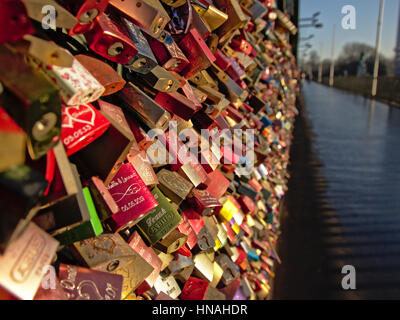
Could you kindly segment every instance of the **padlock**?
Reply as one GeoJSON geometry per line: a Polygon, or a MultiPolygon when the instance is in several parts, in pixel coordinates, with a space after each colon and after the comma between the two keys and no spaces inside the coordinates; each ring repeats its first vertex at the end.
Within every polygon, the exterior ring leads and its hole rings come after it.
{"type": "Polygon", "coordinates": [[[190,208],[186,210],[185,210],[182,215],[183,219],[187,220],[189,224],[196,234],[198,235],[202,229],[204,225],[204,221],[201,215],[197,212],[190,208]]]}
{"type": "Polygon", "coordinates": [[[138,52],[138,50],[125,29],[106,15],[102,15],[95,21],[94,26],[89,32],[85,33],[86,40],[89,46],[94,52],[111,61],[126,65],[130,65],[133,61],[138,52]]]}
{"type": "Polygon", "coordinates": [[[175,203],[179,205],[183,200],[185,200],[188,195],[194,186],[188,181],[177,173],[169,170],[163,169],[157,173],[157,177],[159,181],[159,187],[162,192],[170,199],[175,203]]]}
{"type": "Polygon", "coordinates": [[[170,43],[162,42],[150,36],[146,36],[147,39],[151,48],[156,56],[157,60],[162,67],[169,71],[180,72],[190,63],[180,48],[176,43],[175,40],[171,39],[170,43]]]}
{"type": "Polygon", "coordinates": [[[26,140],[26,135],[24,132],[0,105],[0,172],[6,171],[9,168],[23,164],[25,162],[26,140]]]}
{"type": "MultiPolygon", "coordinates": [[[[126,118],[124,113],[121,108],[117,106],[102,100],[98,100],[97,102],[99,106],[101,111],[109,117],[113,119],[115,122],[119,124],[120,128],[124,130],[127,135],[132,136],[132,139],[135,140],[132,131],[126,118]]],[[[133,142],[132,149],[134,151],[139,151],[136,141],[133,142]]]]}
{"type": "Polygon", "coordinates": [[[60,264],[58,273],[61,286],[65,292],[69,300],[120,300],[123,287],[123,276],[116,274],[88,269],[83,267],[64,264],[60,264]]]}
{"type": "MultiPolygon", "coordinates": [[[[86,186],[83,190],[76,167],[69,163],[66,153],[62,145],[58,144],[54,149],[54,153],[60,178],[66,192],[66,196],[57,199],[40,207],[33,220],[36,223],[42,228],[50,233],[63,245],[69,245],[76,241],[82,240],[96,236],[102,233],[103,229],[95,208],[90,191],[86,186]]],[[[54,180],[52,184],[61,183],[61,181],[54,180]]]]}
{"type": "Polygon", "coordinates": [[[194,75],[194,76],[190,78],[190,81],[194,83],[197,87],[204,86],[208,86],[214,89],[218,89],[218,83],[213,79],[208,71],[204,70],[202,70],[194,75]]]}
{"type": "Polygon", "coordinates": [[[128,112],[132,112],[136,115],[142,120],[151,128],[161,128],[165,130],[168,126],[168,122],[171,118],[169,112],[164,109],[148,96],[141,90],[132,83],[128,83],[122,91],[118,92],[118,96],[121,102],[122,102],[121,106],[125,108],[128,112]]]}
{"type": "Polygon", "coordinates": [[[42,280],[42,284],[38,289],[33,299],[34,300],[40,300],[44,301],[55,300],[68,300],[68,298],[67,293],[63,290],[65,289],[61,286],[59,278],[55,275],[56,274],[51,273],[52,280],[43,278],[42,280]],[[50,282],[51,284],[52,285],[47,285],[50,283],[45,281],[52,281],[54,280],[54,282],[50,282]],[[54,274],[54,278],[53,277],[54,274]]]}
{"type": "Polygon", "coordinates": [[[221,50],[217,49],[214,53],[214,55],[216,58],[216,59],[215,63],[221,70],[226,71],[228,70],[232,63],[228,58],[221,50]]]}
{"type": "Polygon", "coordinates": [[[164,29],[170,19],[167,13],[160,2],[157,0],[109,0],[110,7],[115,9],[141,28],[146,32],[152,36],[157,38],[164,29]]]}
{"type": "Polygon", "coordinates": [[[219,170],[216,170],[208,174],[207,181],[204,183],[208,186],[206,190],[217,199],[220,199],[226,192],[231,182],[227,179],[225,177],[219,170]]]}
{"type": "Polygon", "coordinates": [[[255,294],[253,289],[251,283],[248,278],[243,277],[241,280],[241,288],[243,292],[247,299],[248,300],[255,300],[255,294]]]}
{"type": "Polygon", "coordinates": [[[0,96],[0,104],[5,110],[20,126],[27,133],[28,139],[28,150],[31,157],[35,160],[41,157],[45,154],[58,142],[61,131],[61,105],[58,91],[55,86],[51,83],[42,75],[26,64],[22,55],[12,51],[8,47],[2,46],[0,49],[0,80],[4,87],[4,91],[0,96]]]}
{"type": "Polygon", "coordinates": [[[213,152],[210,150],[204,150],[206,151],[201,151],[200,154],[201,164],[204,169],[208,174],[217,169],[217,168],[220,163],[220,162],[213,152]]]}
{"type": "Polygon", "coordinates": [[[32,208],[32,205],[38,202],[39,198],[43,195],[48,184],[44,177],[41,173],[34,170],[28,166],[23,165],[14,166],[5,171],[0,174],[0,203],[3,213],[0,217],[0,223],[2,227],[0,230],[0,253],[4,252],[12,241],[17,229],[25,227],[33,215],[37,210],[37,206],[32,208]]]}
{"type": "Polygon", "coordinates": [[[215,241],[215,239],[206,225],[205,224],[197,235],[199,240],[198,239],[197,248],[201,251],[208,251],[214,248],[216,244],[215,241]]]}
{"type": "MultiPolygon", "coordinates": [[[[226,286],[227,286],[236,280],[237,280],[240,275],[238,268],[228,256],[224,254],[220,254],[216,259],[219,265],[223,268],[224,272],[221,279],[222,283],[226,286]]],[[[239,283],[240,285],[240,281],[239,279],[239,283]]]]}
{"type": "MultiPolygon", "coordinates": [[[[203,130],[202,129],[211,131],[212,130],[217,127],[217,123],[214,120],[209,114],[202,110],[196,113],[191,120],[192,120],[193,123],[195,128],[199,131],[203,130]]],[[[205,162],[207,162],[206,159],[205,162]]]]}
{"type": "Polygon", "coordinates": [[[94,101],[101,97],[105,90],[105,89],[82,65],[77,59],[73,58],[72,66],[68,68],[45,63],[32,56],[28,56],[28,61],[38,70],[43,73],[48,80],[54,82],[57,87],[60,91],[60,96],[65,105],[72,106],[79,105],[93,102],[94,101]]]}
{"type": "Polygon", "coordinates": [[[192,28],[186,36],[180,40],[178,44],[181,49],[188,59],[190,63],[182,72],[185,78],[190,78],[200,71],[205,69],[209,67],[216,59],[209,48],[196,29],[192,28]]]}
{"type": "Polygon", "coordinates": [[[217,210],[222,207],[222,206],[218,200],[210,193],[206,190],[193,189],[191,193],[190,198],[188,198],[188,200],[191,204],[195,210],[204,216],[209,216],[213,214],[215,210],[217,210]]]}
{"type": "Polygon", "coordinates": [[[177,251],[186,244],[188,237],[188,236],[182,233],[175,229],[174,229],[159,241],[158,242],[154,244],[154,248],[165,253],[173,253],[177,251]]]}
{"type": "Polygon", "coordinates": [[[193,271],[194,267],[194,264],[192,259],[184,256],[178,253],[175,259],[171,261],[168,267],[170,274],[176,278],[174,279],[176,279],[182,282],[186,282],[185,276],[189,273],[189,274],[188,278],[193,271]]]}
{"type": "Polygon", "coordinates": [[[4,254],[0,258],[0,285],[19,299],[28,300],[32,300],[41,284],[43,275],[43,268],[50,264],[56,252],[59,243],[38,227],[33,223],[29,223],[25,230],[16,238],[12,241],[4,254]]]}
{"type": "Polygon", "coordinates": [[[146,38],[139,27],[128,19],[122,18],[122,22],[124,25],[128,33],[130,38],[134,44],[138,51],[133,61],[128,67],[137,72],[144,74],[148,73],[152,69],[157,65],[157,61],[151,48],[146,38]]]}
{"type": "Polygon", "coordinates": [[[205,183],[207,179],[207,174],[200,164],[198,163],[192,163],[188,162],[180,167],[178,171],[179,174],[192,183],[195,188],[205,183]]]}
{"type": "Polygon", "coordinates": [[[210,284],[211,287],[216,288],[219,282],[220,281],[224,271],[216,261],[213,261],[213,278],[211,283],[210,284]]]}
{"type": "Polygon", "coordinates": [[[212,5],[205,5],[199,1],[195,1],[193,4],[194,9],[198,12],[201,17],[205,20],[210,27],[211,31],[213,31],[217,29],[222,25],[228,20],[228,15],[222,11],[218,9],[212,5]]]}
{"type": "Polygon", "coordinates": [[[196,94],[194,89],[189,82],[185,79],[184,78],[185,82],[181,89],[182,89],[183,93],[186,97],[187,98],[192,101],[192,102],[195,106],[198,112],[202,107],[201,102],[196,94]]]}
{"type": "MultiPolygon", "coordinates": [[[[69,32],[70,35],[82,34],[90,31],[94,26],[98,19],[102,17],[108,5],[108,0],[74,0],[70,1],[64,0],[57,0],[60,4],[64,6],[70,12],[75,16],[76,22],[74,26],[69,32]]],[[[62,26],[56,25],[60,28],[62,26]]],[[[28,2],[31,0],[27,0],[28,2]]]]}
{"type": "Polygon", "coordinates": [[[174,8],[179,7],[187,3],[185,0],[163,0],[161,1],[169,6],[174,7],[176,7],[174,8]]]}
{"type": "Polygon", "coordinates": [[[71,156],[71,162],[77,165],[78,169],[84,180],[90,179],[93,176],[97,176],[104,181],[105,185],[109,184],[118,170],[125,160],[134,142],[132,135],[126,133],[124,129],[121,128],[119,124],[106,114],[104,112],[100,111],[107,119],[111,124],[107,131],[87,146],[71,156]],[[107,149],[107,157],[99,157],[99,154],[101,154],[107,149]]]}
{"type": "Polygon", "coordinates": [[[209,258],[206,253],[202,252],[194,256],[193,261],[195,266],[193,275],[207,281],[211,283],[213,279],[214,272],[214,268],[213,263],[209,258]]]}
{"type": "MultiPolygon", "coordinates": [[[[206,21],[194,8],[193,4],[191,5],[192,15],[192,22],[190,26],[190,27],[195,28],[198,32],[202,39],[206,40],[210,36],[212,31],[210,26],[206,21]]],[[[184,11],[183,16],[187,16],[189,15],[185,12],[184,11]]],[[[187,8],[187,6],[186,6],[180,8],[187,8]]]]}
{"type": "Polygon", "coordinates": [[[159,92],[155,98],[155,102],[157,103],[172,114],[178,116],[184,120],[188,121],[199,109],[194,103],[183,95],[178,92],[168,92],[170,93],[159,92]]]}
{"type": "Polygon", "coordinates": [[[168,148],[169,156],[169,163],[173,171],[179,170],[184,164],[191,163],[194,165],[194,169],[199,176],[203,177],[203,172],[199,171],[197,165],[198,161],[195,154],[195,151],[189,149],[190,145],[188,145],[191,141],[194,145],[197,151],[197,133],[193,132],[189,129],[185,130],[186,133],[190,131],[189,141],[187,145],[182,142],[182,139],[188,136],[185,134],[185,137],[179,136],[177,134],[177,124],[171,121],[169,126],[170,130],[164,135],[158,137],[159,142],[168,148]]]}
{"type": "Polygon", "coordinates": [[[14,42],[22,39],[25,35],[34,33],[34,29],[29,19],[28,13],[23,2],[15,0],[5,0],[0,3],[0,16],[1,26],[0,45],[9,42],[14,42]]]}
{"type": "Polygon", "coordinates": [[[204,92],[207,96],[208,100],[212,102],[215,110],[209,113],[211,117],[215,119],[217,117],[225,110],[230,103],[230,102],[226,97],[225,95],[207,85],[208,86],[200,86],[199,89],[204,92]]]}
{"type": "Polygon", "coordinates": [[[154,285],[154,288],[158,295],[162,292],[163,292],[170,297],[170,298],[175,299],[181,294],[181,290],[178,284],[175,279],[172,275],[165,276],[159,275],[154,285]]]}
{"type": "MultiPolygon", "coordinates": [[[[206,216],[202,218],[204,219],[205,226],[210,234],[211,234],[213,241],[214,239],[215,244],[213,248],[214,252],[215,250],[219,243],[218,234],[219,231],[218,228],[218,220],[214,217],[206,216]]],[[[210,249],[210,251],[209,254],[211,251],[210,249]]]]}
{"type": "Polygon", "coordinates": [[[23,39],[19,41],[7,44],[14,49],[23,54],[32,56],[41,61],[45,63],[62,67],[70,68],[72,66],[74,58],[70,54],[70,53],[53,42],[52,41],[48,41],[32,35],[25,35],[23,39]]]}
{"type": "Polygon", "coordinates": [[[141,76],[140,77],[136,76],[136,81],[141,82],[139,81],[144,81],[147,85],[156,90],[163,92],[174,92],[179,89],[181,85],[179,80],[175,77],[168,71],[161,66],[157,65],[147,73],[141,76]]]}
{"type": "Polygon", "coordinates": [[[88,182],[88,186],[93,199],[94,204],[98,215],[101,221],[103,221],[110,217],[110,216],[119,212],[119,208],[117,204],[106,187],[104,183],[100,178],[96,177],[92,177],[88,182]]]}
{"type": "Polygon", "coordinates": [[[242,195],[244,195],[252,199],[254,199],[258,196],[258,192],[255,190],[249,185],[245,183],[240,183],[237,189],[237,192],[242,195]]]}
{"type": "Polygon", "coordinates": [[[182,219],[179,214],[175,209],[169,202],[162,192],[156,187],[153,187],[152,193],[156,201],[158,202],[158,206],[145,216],[142,220],[138,222],[136,226],[141,237],[150,244],[153,245],[159,241],[164,237],[172,230],[177,227],[182,219]]]}
{"type": "Polygon", "coordinates": [[[187,216],[188,215],[182,214],[181,217],[182,217],[182,221],[180,223],[177,227],[179,231],[187,236],[187,240],[186,244],[187,246],[190,250],[194,248],[198,241],[198,238],[196,233],[192,227],[187,216]]]}
{"type": "Polygon", "coordinates": [[[136,152],[132,152],[132,150],[131,150],[127,158],[128,160],[133,166],[138,173],[141,178],[146,185],[147,186],[154,186],[159,184],[159,182],[150,161],[149,160],[145,151],[136,152]]]}
{"type": "Polygon", "coordinates": [[[217,289],[211,286],[209,286],[205,299],[206,300],[214,300],[221,301],[226,300],[226,295],[217,289]]]}
{"type": "Polygon", "coordinates": [[[120,212],[111,216],[107,222],[108,227],[115,232],[127,227],[129,225],[133,225],[143,218],[147,213],[156,208],[158,204],[149,190],[130,162],[122,165],[110,183],[107,187],[111,195],[119,207],[120,212]]]}
{"type": "Polygon", "coordinates": [[[148,263],[129,246],[118,233],[113,234],[104,234],[97,237],[74,243],[74,253],[79,260],[91,269],[121,275],[124,277],[122,294],[120,298],[124,299],[140,285],[153,271],[153,267],[148,263]]]}
{"type": "Polygon", "coordinates": [[[206,297],[209,286],[209,282],[208,281],[193,277],[190,277],[185,283],[185,284],[179,297],[180,297],[181,300],[204,300],[206,297]]]}
{"type": "Polygon", "coordinates": [[[143,258],[154,268],[153,272],[149,275],[141,285],[136,289],[136,293],[140,295],[149,290],[153,287],[161,271],[162,262],[160,258],[156,254],[152,248],[146,246],[146,245],[137,232],[135,231],[132,236],[129,240],[129,245],[143,258]]]}
{"type": "Polygon", "coordinates": [[[174,300],[174,299],[165,293],[161,291],[153,300],[174,300]]]}
{"type": "Polygon", "coordinates": [[[217,35],[220,37],[220,43],[225,42],[229,37],[232,32],[238,29],[243,27],[250,19],[245,15],[240,6],[238,0],[215,0],[215,4],[217,8],[224,8],[224,12],[228,15],[229,19],[216,30],[217,35]]]}
{"type": "Polygon", "coordinates": [[[61,110],[62,112],[62,124],[61,139],[66,149],[67,155],[69,156],[84,148],[103,134],[108,130],[111,124],[106,117],[102,115],[99,111],[90,104],[83,105],[67,107],[63,106],[61,110]]]}
{"type": "Polygon", "coordinates": [[[100,60],[93,57],[86,55],[81,54],[74,56],[96,79],[105,89],[103,96],[107,96],[115,93],[119,91],[126,85],[126,81],[109,65],[100,60]]]}

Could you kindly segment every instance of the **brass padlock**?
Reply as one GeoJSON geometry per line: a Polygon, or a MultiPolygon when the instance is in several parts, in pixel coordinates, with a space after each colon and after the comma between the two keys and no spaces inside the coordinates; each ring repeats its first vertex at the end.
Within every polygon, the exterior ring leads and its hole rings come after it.
{"type": "Polygon", "coordinates": [[[77,256],[84,264],[95,270],[122,275],[124,277],[122,295],[122,300],[126,297],[138,287],[153,271],[153,267],[149,264],[126,243],[118,233],[113,234],[104,234],[97,237],[74,243],[74,249],[77,256]]]}

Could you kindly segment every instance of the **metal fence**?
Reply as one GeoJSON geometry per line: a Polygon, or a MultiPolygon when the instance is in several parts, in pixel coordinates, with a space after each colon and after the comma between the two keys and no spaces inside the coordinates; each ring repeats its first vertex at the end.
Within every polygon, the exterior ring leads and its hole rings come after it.
{"type": "MultiPolygon", "coordinates": [[[[370,97],[371,95],[372,81],[372,77],[335,77],[334,87],[344,90],[370,97]]],[[[400,78],[386,77],[380,77],[378,81],[377,99],[383,100],[392,103],[400,104],[400,78]]],[[[322,78],[325,85],[329,85],[329,77],[322,78]]]]}

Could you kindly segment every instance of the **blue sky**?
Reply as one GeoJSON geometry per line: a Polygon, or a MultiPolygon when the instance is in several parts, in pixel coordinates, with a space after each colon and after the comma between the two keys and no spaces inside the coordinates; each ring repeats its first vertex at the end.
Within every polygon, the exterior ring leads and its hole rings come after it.
{"type": "MultiPolygon", "coordinates": [[[[336,26],[336,57],[340,54],[342,46],[348,42],[362,42],[375,46],[380,0],[300,0],[300,18],[311,17],[315,12],[320,11],[319,21],[325,25],[322,29],[307,28],[300,29],[300,37],[306,37],[314,33],[314,39],[307,41],[313,45],[313,49],[320,51],[320,43],[323,43],[322,57],[329,58],[331,54],[332,32],[334,23],[336,26]],[[355,30],[346,30],[342,28],[342,19],[344,15],[341,12],[344,5],[351,5],[355,7],[356,11],[356,21],[357,25],[355,30]]],[[[399,0],[385,0],[385,6],[382,35],[382,53],[388,57],[394,57],[394,49],[396,44],[397,28],[399,17],[399,0]]]]}

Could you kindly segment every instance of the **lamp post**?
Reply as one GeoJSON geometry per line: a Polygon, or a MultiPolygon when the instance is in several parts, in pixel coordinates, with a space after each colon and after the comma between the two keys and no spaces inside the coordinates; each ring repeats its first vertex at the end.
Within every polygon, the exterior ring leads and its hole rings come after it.
{"type": "Polygon", "coordinates": [[[334,58],[335,50],[335,41],[336,25],[334,25],[333,28],[332,46],[331,57],[330,77],[329,81],[329,85],[332,87],[334,84],[334,76],[335,62],[334,58]]]}
{"type": "Polygon", "coordinates": [[[372,97],[375,97],[377,93],[377,89],[379,70],[379,61],[380,61],[379,57],[380,51],[381,37],[382,29],[382,25],[384,10],[385,0],[380,0],[380,10],[379,14],[377,30],[376,47],[374,70],[372,88],[372,97]]]}
{"type": "Polygon", "coordinates": [[[318,82],[321,83],[322,83],[322,77],[323,61],[322,57],[323,51],[323,44],[321,41],[320,46],[320,61],[318,71],[318,82]]]}

